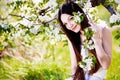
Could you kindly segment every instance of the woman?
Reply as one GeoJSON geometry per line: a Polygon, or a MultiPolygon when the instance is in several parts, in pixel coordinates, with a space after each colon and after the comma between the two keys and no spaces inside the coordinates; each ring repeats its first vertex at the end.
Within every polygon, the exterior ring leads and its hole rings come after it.
{"type": "MultiPolygon", "coordinates": [[[[112,46],[112,42],[111,33],[107,26],[99,26],[91,21],[89,21],[85,14],[80,6],[75,3],[71,1],[71,2],[64,3],[59,10],[58,14],[58,18],[61,28],[64,32],[68,38],[68,44],[70,49],[71,61],[72,71],[72,75],[71,80],[103,80],[105,78],[106,72],[106,71],[109,67],[111,62],[112,46]],[[86,67],[82,67],[80,63],[83,62],[84,62],[85,56],[85,54],[89,55],[91,52],[95,58],[94,66],[90,67],[92,69],[83,69],[86,67]],[[95,31],[94,32],[93,37],[88,39],[84,34],[85,33],[84,30],[85,28],[89,28],[95,31]],[[94,44],[94,48],[92,49],[81,47],[85,45],[84,42],[86,39],[91,40],[92,40],[94,44]],[[77,24],[74,19],[73,21],[74,15],[74,13],[80,13],[82,15],[83,19],[84,20],[81,20],[80,24],[77,24]]],[[[86,63],[85,64],[86,66],[86,63]]]]}

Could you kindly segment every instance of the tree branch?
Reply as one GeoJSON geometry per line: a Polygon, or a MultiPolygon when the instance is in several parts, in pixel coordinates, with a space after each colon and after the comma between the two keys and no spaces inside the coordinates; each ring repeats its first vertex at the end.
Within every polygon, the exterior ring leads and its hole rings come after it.
{"type": "Polygon", "coordinates": [[[46,24],[51,22],[56,19],[56,17],[48,21],[39,23],[40,24],[34,24],[32,25],[37,25],[46,24]]]}
{"type": "MultiPolygon", "coordinates": [[[[44,21],[39,23],[40,24],[32,24],[34,25],[38,25],[45,24],[51,22],[56,19],[56,15],[54,18],[48,21],[44,21]]],[[[32,21],[24,16],[13,14],[9,14],[10,16],[14,16],[23,18],[29,20],[27,21],[32,21]]],[[[49,7],[45,9],[44,10],[49,9],[49,7]]],[[[19,24],[21,25],[21,23],[18,23],[16,26],[19,24]]],[[[48,10],[48,11],[49,11],[50,10],[48,10]]],[[[23,24],[22,23],[22,25],[23,25],[23,24]]]]}
{"type": "Polygon", "coordinates": [[[51,22],[56,19],[56,17],[48,21],[44,22],[41,23],[44,24],[51,22]]]}
{"type": "Polygon", "coordinates": [[[0,20],[6,20],[8,18],[2,18],[0,15],[0,20]]]}
{"type": "Polygon", "coordinates": [[[116,14],[116,13],[112,6],[110,5],[106,6],[105,6],[108,11],[109,11],[112,16],[112,14],[116,14]]]}
{"type": "Polygon", "coordinates": [[[14,16],[23,18],[29,20],[27,21],[32,21],[24,16],[13,14],[9,14],[10,16],[14,16]]]}
{"type": "Polygon", "coordinates": [[[40,16],[41,15],[44,16],[45,14],[45,13],[49,12],[47,10],[51,7],[47,6],[49,7],[42,9],[38,12],[40,16]]]}

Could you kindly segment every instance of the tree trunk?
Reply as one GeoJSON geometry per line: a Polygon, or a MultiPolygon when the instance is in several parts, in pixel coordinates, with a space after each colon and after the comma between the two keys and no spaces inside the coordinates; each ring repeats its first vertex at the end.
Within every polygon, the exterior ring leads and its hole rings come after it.
{"type": "Polygon", "coordinates": [[[112,14],[116,14],[115,10],[113,9],[111,5],[107,5],[109,6],[106,6],[106,9],[110,12],[111,16],[112,14]]]}

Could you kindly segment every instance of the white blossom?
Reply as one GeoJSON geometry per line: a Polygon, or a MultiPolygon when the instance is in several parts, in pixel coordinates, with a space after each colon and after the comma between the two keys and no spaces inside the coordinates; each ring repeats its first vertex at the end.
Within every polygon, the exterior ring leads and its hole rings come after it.
{"type": "Polygon", "coordinates": [[[110,23],[117,23],[115,22],[120,21],[120,14],[115,14],[117,15],[113,14],[110,18],[110,23]]]}
{"type": "Polygon", "coordinates": [[[84,46],[81,46],[81,50],[82,60],[79,64],[80,67],[83,68],[84,71],[88,71],[91,70],[91,69],[94,65],[93,58],[94,54],[93,56],[91,52],[90,54],[87,49],[84,48],[84,46]]]}
{"type": "Polygon", "coordinates": [[[77,0],[74,2],[78,4],[81,2],[77,0]]]}
{"type": "Polygon", "coordinates": [[[9,28],[9,25],[5,24],[1,27],[5,29],[9,28]]]}
{"type": "Polygon", "coordinates": [[[89,40],[88,44],[92,44],[94,42],[91,40],[89,40]]]}
{"type": "Polygon", "coordinates": [[[78,65],[86,71],[92,70],[91,69],[93,65],[92,58],[88,56],[88,58],[85,57],[82,61],[83,62],[78,65]]]}
{"type": "Polygon", "coordinates": [[[58,34],[60,30],[60,29],[56,27],[53,31],[55,34],[58,34]]]}
{"type": "Polygon", "coordinates": [[[120,4],[120,0],[115,0],[116,3],[120,4]]]}
{"type": "Polygon", "coordinates": [[[97,21],[98,25],[104,26],[102,25],[107,26],[107,24],[104,20],[98,19],[97,21]]]}
{"type": "Polygon", "coordinates": [[[79,65],[81,68],[85,68],[84,64],[83,66],[81,62],[79,65]]]}
{"type": "Polygon", "coordinates": [[[117,9],[120,10],[120,4],[118,4],[117,9]]]}
{"type": "Polygon", "coordinates": [[[22,33],[24,36],[25,32],[25,31],[21,29],[15,34],[16,37],[21,36],[22,33]]]}
{"type": "Polygon", "coordinates": [[[75,13],[77,12],[72,13],[74,14],[74,17],[73,18],[76,23],[79,24],[82,22],[83,18],[82,13],[79,12],[75,13]]]}
{"type": "Polygon", "coordinates": [[[13,2],[13,0],[6,0],[7,3],[9,3],[13,2]]]}
{"type": "Polygon", "coordinates": [[[21,24],[27,27],[28,25],[28,27],[33,24],[31,20],[31,23],[29,20],[22,18],[24,19],[16,22],[14,22],[10,23],[14,26],[18,26],[16,25],[21,24]]]}
{"type": "Polygon", "coordinates": [[[51,39],[50,42],[50,44],[53,44],[51,45],[55,44],[55,39],[51,39]]]}
{"type": "Polygon", "coordinates": [[[94,43],[93,45],[90,46],[89,49],[94,49],[95,47],[94,43]]]}
{"type": "Polygon", "coordinates": [[[9,44],[6,42],[2,42],[2,45],[7,46],[9,44]]]}
{"type": "Polygon", "coordinates": [[[87,46],[89,50],[90,48],[90,50],[95,48],[95,45],[94,45],[92,40],[89,40],[87,46]]]}
{"type": "Polygon", "coordinates": [[[88,9],[92,7],[90,0],[88,0],[84,7],[84,8],[88,9]]]}
{"type": "Polygon", "coordinates": [[[38,4],[39,3],[43,3],[43,0],[31,0],[34,2],[32,3],[38,4]]]}
{"type": "Polygon", "coordinates": [[[88,50],[85,49],[84,46],[81,46],[81,54],[83,57],[83,59],[88,56],[88,50]]]}
{"type": "Polygon", "coordinates": [[[57,0],[49,0],[47,4],[46,2],[46,6],[52,7],[56,7],[58,5],[56,1],[57,0]]]}
{"type": "Polygon", "coordinates": [[[46,19],[49,20],[51,18],[45,15],[44,16],[40,16],[38,17],[42,22],[46,20],[46,19]]]}
{"type": "Polygon", "coordinates": [[[77,22],[80,20],[79,16],[75,16],[74,18],[76,23],[77,22]]]}
{"type": "Polygon", "coordinates": [[[36,34],[38,33],[39,29],[39,27],[38,26],[34,26],[34,28],[31,28],[30,31],[31,33],[36,34]]]}

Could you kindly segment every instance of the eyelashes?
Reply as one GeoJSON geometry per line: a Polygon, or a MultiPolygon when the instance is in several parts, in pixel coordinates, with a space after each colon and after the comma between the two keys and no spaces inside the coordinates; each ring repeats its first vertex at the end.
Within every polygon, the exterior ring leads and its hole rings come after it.
{"type": "Polygon", "coordinates": [[[73,16],[71,16],[69,20],[73,20],[73,16]]]}
{"type": "MultiPolygon", "coordinates": [[[[74,19],[73,16],[70,16],[68,19],[68,21],[70,21],[74,19]]],[[[62,25],[67,26],[68,23],[65,23],[62,25]]]]}

